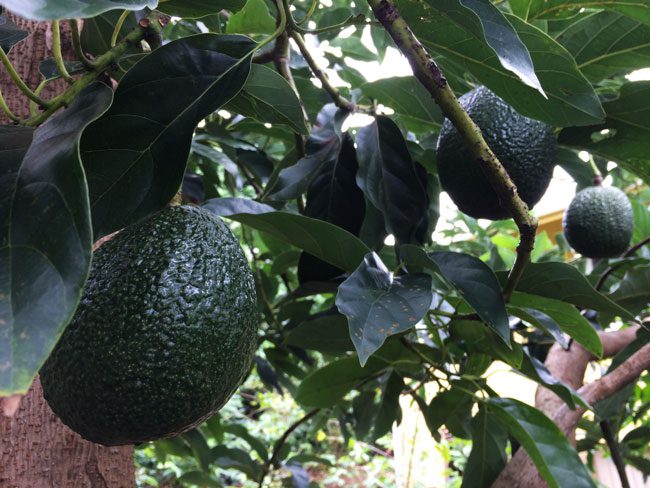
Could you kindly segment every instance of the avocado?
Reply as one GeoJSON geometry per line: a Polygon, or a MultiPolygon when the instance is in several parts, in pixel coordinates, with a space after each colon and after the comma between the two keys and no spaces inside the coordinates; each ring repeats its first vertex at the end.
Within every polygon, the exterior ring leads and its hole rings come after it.
{"type": "Polygon", "coordinates": [[[583,256],[593,258],[608,258],[618,256],[625,252],[629,245],[633,234],[634,226],[634,218],[632,206],[625,193],[615,187],[592,186],[584,189],[576,194],[566,211],[563,220],[564,235],[572,248],[583,256]]]}
{"type": "Polygon", "coordinates": [[[106,445],[133,444],[173,436],[196,426],[223,406],[248,374],[257,344],[257,310],[254,279],[240,245],[222,220],[205,210],[189,206],[172,206],[122,230],[96,251],[89,277],[78,309],[40,372],[45,399],[64,423],[87,440],[106,445]]]}
{"type": "MultiPolygon", "coordinates": [[[[504,166],[517,188],[520,196],[531,209],[541,198],[549,185],[555,164],[557,141],[553,129],[544,123],[522,116],[504,101],[485,87],[479,87],[463,95],[459,100],[460,104],[482,131],[483,137],[504,166]]],[[[462,212],[472,217],[496,220],[510,218],[510,214],[506,207],[500,204],[498,197],[478,163],[468,150],[461,136],[447,118],[443,124],[437,143],[437,164],[441,185],[462,212]]]]}

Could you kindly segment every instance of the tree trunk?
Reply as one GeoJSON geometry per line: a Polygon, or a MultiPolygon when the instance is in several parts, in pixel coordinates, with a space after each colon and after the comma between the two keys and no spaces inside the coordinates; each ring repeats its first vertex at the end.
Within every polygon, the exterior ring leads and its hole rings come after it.
{"type": "MultiPolygon", "coordinates": [[[[38,377],[14,414],[6,418],[0,410],[0,488],[131,488],[135,485],[133,451],[132,446],[106,447],[86,441],[62,424],[49,407],[43,397],[38,377]]],[[[10,18],[21,28],[30,32],[30,36],[12,49],[10,55],[13,64],[25,82],[34,90],[40,82],[39,62],[51,56],[51,31],[48,23],[31,22],[9,14],[10,18]]],[[[18,117],[25,118],[29,115],[29,101],[12,82],[4,69],[0,68],[0,86],[10,108],[18,117]]],[[[65,88],[65,81],[61,80],[49,84],[40,95],[47,100],[65,88]]],[[[64,22],[62,28],[64,55],[66,59],[74,58],[71,47],[70,32],[64,22]]],[[[8,119],[0,112],[0,124],[9,124],[8,119]]],[[[12,413],[13,408],[5,408],[5,412],[12,413]]],[[[10,404],[17,406],[16,399],[10,404]]]]}

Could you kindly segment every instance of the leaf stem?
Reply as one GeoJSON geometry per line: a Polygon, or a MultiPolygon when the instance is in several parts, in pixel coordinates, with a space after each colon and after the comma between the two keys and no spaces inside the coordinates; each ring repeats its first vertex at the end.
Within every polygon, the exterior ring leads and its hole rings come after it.
{"type": "Polygon", "coordinates": [[[73,48],[77,57],[82,64],[89,70],[95,70],[95,65],[84,53],[81,45],[79,24],[76,18],[69,21],[71,30],[72,38],[73,48]]]}
{"type": "Polygon", "coordinates": [[[319,0],[312,0],[312,2],[305,16],[300,20],[296,22],[297,25],[301,25],[309,20],[313,15],[319,3],[319,0]]]}
{"type": "Polygon", "coordinates": [[[481,321],[480,317],[476,314],[460,314],[448,312],[436,309],[429,310],[430,314],[449,318],[455,320],[468,320],[481,321]]]}
{"type": "Polygon", "coordinates": [[[287,10],[285,10],[285,4],[283,0],[276,0],[276,5],[278,12],[278,17],[279,19],[277,27],[273,34],[260,42],[255,48],[255,52],[259,50],[266,46],[281,36],[286,31],[287,27],[287,10]]]}
{"type": "Polygon", "coordinates": [[[19,88],[22,93],[39,106],[45,108],[49,108],[51,103],[42,99],[35,94],[25,83],[16,71],[4,50],[0,48],[0,60],[4,66],[15,85],[19,88]]]}
{"type": "Polygon", "coordinates": [[[59,72],[61,76],[65,81],[72,84],[74,80],[67,70],[62,54],[61,44],[60,21],[58,20],[52,20],[52,28],[53,42],[52,49],[55,63],[59,72]]]}
{"type": "Polygon", "coordinates": [[[517,256],[503,291],[504,300],[509,301],[526,266],[529,262],[534,245],[538,222],[536,218],[530,214],[527,205],[519,196],[515,186],[504,167],[486,142],[479,128],[463,109],[439,67],[415,36],[406,22],[401,16],[393,0],[367,0],[375,15],[393,39],[398,47],[408,60],[416,77],[432,96],[443,112],[461,135],[467,147],[485,174],[501,201],[508,209],[518,227],[520,234],[520,240],[517,250],[517,256]]]}
{"type": "Polygon", "coordinates": [[[19,124],[22,122],[21,119],[14,114],[9,107],[2,93],[1,88],[0,91],[0,108],[10,120],[17,124],[19,124]]]}
{"type": "Polygon", "coordinates": [[[131,12],[128,10],[124,10],[120,16],[114,28],[111,38],[110,44],[111,48],[115,47],[117,44],[118,37],[121,30],[126,20],[131,12]]]}

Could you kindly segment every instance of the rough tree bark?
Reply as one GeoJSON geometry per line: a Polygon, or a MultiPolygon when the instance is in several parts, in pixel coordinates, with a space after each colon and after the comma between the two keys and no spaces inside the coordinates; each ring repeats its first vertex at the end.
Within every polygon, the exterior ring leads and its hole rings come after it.
{"type": "MultiPolygon", "coordinates": [[[[3,407],[0,411],[0,488],[132,488],[135,484],[134,473],[133,450],[131,446],[111,448],[87,442],[60,422],[43,399],[40,383],[37,378],[28,393],[20,402],[18,397],[0,402],[3,407]]],[[[41,60],[51,57],[51,32],[49,24],[28,21],[10,14],[10,18],[21,28],[30,32],[30,37],[14,47],[10,53],[12,63],[30,88],[35,89],[41,80],[38,69],[41,60]]],[[[0,67],[0,87],[12,111],[21,118],[29,116],[29,104],[27,99],[10,80],[5,70],[0,67]]],[[[62,28],[64,55],[66,59],[73,59],[69,28],[63,23],[62,28]]],[[[48,85],[41,94],[47,100],[62,90],[66,84],[63,80],[48,85]]],[[[0,113],[0,124],[9,124],[8,120],[0,113]]]]}

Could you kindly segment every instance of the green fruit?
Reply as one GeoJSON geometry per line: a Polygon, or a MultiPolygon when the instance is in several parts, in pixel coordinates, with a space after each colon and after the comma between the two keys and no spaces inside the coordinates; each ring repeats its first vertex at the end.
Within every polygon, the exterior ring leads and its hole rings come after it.
{"type": "MultiPolygon", "coordinates": [[[[485,87],[479,87],[462,96],[459,100],[462,106],[481,130],[486,141],[504,166],[517,188],[520,197],[532,208],[543,196],[552,178],[557,142],[552,128],[541,122],[524,117],[485,87]]],[[[510,212],[500,202],[479,164],[470,153],[460,135],[448,119],[444,121],[437,144],[437,163],[441,185],[462,212],[475,218],[484,218],[493,220],[511,218],[510,212]]]]}
{"type": "Polygon", "coordinates": [[[634,224],[633,210],[630,201],[622,191],[615,187],[594,186],[585,189],[576,194],[565,213],[563,221],[564,235],[573,249],[584,256],[592,258],[606,258],[619,256],[628,248],[633,234],[634,224]]]}
{"type": "Polygon", "coordinates": [[[176,206],[163,210],[141,222],[128,227],[102,246],[94,255],[92,269],[76,314],[41,370],[41,380],[46,401],[64,423],[90,441],[107,445],[132,444],[176,435],[197,425],[225,404],[248,373],[257,345],[257,311],[254,281],[241,247],[226,225],[217,217],[197,207],[176,206]]]}

